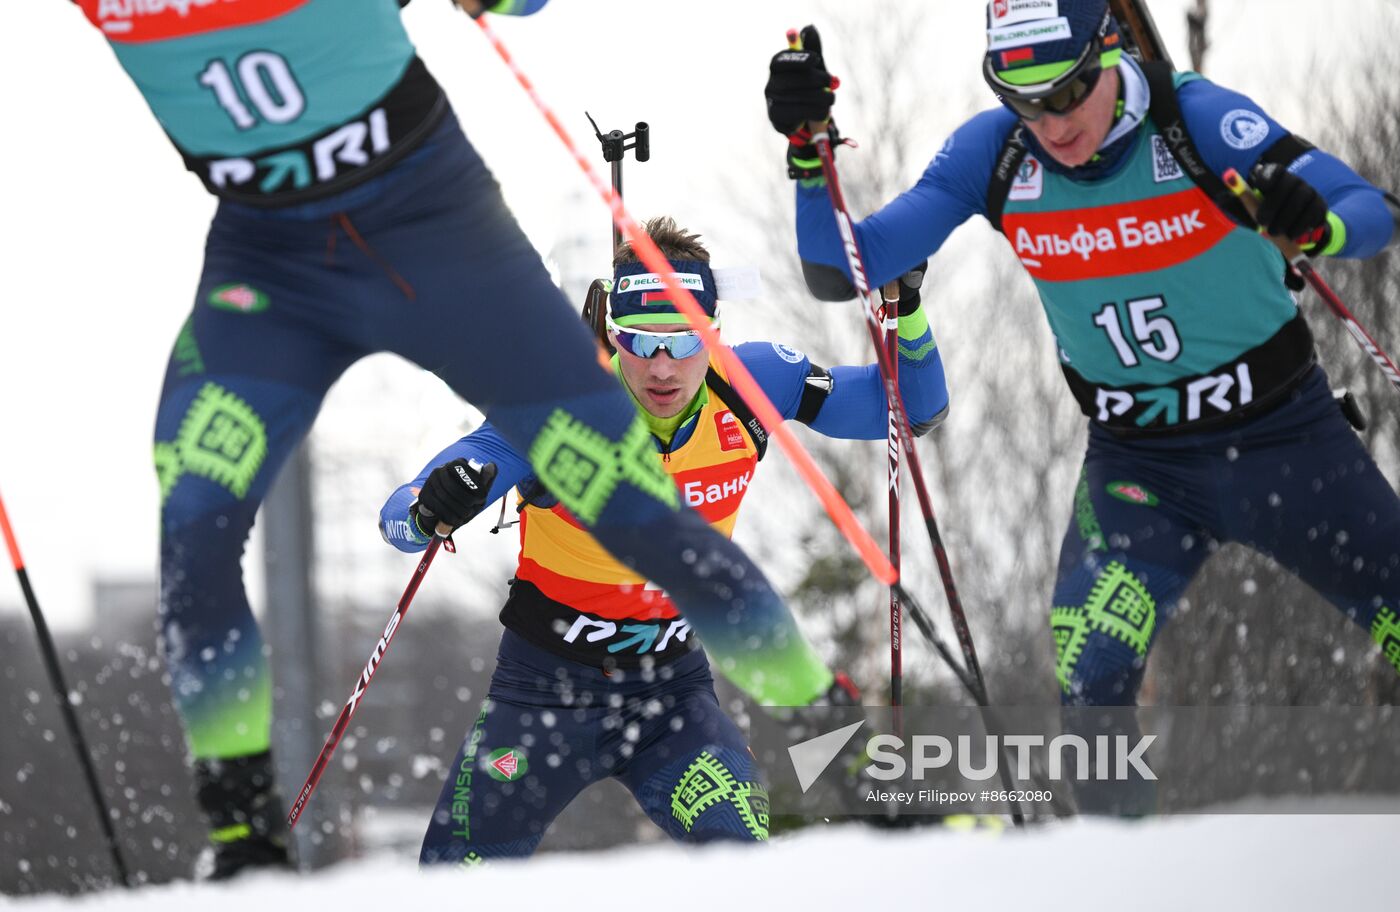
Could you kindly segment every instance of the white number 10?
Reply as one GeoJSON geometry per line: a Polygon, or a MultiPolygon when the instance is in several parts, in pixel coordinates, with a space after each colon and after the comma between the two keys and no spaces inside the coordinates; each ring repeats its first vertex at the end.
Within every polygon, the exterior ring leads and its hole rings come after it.
{"type": "Polygon", "coordinates": [[[298,118],[305,110],[305,98],[284,57],[268,51],[255,51],[243,55],[237,62],[237,84],[229,69],[222,60],[212,60],[198,78],[199,83],[213,91],[217,100],[240,130],[248,130],[260,122],[244,102],[239,90],[239,82],[243,92],[265,122],[284,125],[298,118]]]}

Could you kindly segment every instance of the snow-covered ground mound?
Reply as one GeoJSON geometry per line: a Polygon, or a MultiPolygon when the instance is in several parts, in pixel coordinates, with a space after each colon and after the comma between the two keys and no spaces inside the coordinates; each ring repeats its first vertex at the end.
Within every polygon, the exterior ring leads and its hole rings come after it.
{"type": "Polygon", "coordinates": [[[887,835],[854,825],[807,832],[750,851],[734,848],[687,850],[665,845],[618,852],[557,855],[476,870],[422,873],[407,861],[383,857],[346,864],[311,876],[269,875],[249,877],[230,885],[179,885],[71,899],[45,898],[15,901],[16,910],[141,910],[145,912],[271,912],[284,909],[324,912],[358,909],[430,910],[627,909],[702,910],[880,910],[1091,909],[1101,902],[1132,910],[1294,910],[1395,908],[1388,875],[1400,837],[1400,816],[1238,816],[1162,818],[1139,824],[1099,821],[1063,823],[999,835],[931,829],[887,835]]]}

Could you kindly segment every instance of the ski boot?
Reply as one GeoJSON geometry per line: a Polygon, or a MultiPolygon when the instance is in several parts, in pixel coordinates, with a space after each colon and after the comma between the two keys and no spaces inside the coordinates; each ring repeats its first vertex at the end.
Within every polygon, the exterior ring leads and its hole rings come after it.
{"type": "Polygon", "coordinates": [[[195,767],[198,801],[209,823],[212,849],[212,868],[205,861],[200,879],[214,881],[226,880],[250,869],[294,869],[287,852],[288,833],[282,814],[283,806],[275,789],[273,768],[270,753],[264,753],[236,758],[196,760],[195,767]]]}

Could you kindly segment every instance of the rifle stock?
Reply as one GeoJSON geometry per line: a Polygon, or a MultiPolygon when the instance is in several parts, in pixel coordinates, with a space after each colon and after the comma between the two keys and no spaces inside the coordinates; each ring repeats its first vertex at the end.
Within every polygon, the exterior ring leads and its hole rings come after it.
{"type": "Polygon", "coordinates": [[[1123,32],[1126,49],[1143,61],[1161,61],[1172,64],[1171,57],[1156,27],[1145,0],[1109,0],[1109,5],[1123,32]]]}

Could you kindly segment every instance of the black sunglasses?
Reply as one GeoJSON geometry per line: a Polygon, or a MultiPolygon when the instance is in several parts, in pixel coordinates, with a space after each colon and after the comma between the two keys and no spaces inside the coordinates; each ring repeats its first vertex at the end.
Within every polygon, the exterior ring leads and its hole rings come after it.
{"type": "Polygon", "coordinates": [[[990,56],[984,57],[983,66],[984,79],[1004,104],[1024,120],[1032,123],[1047,114],[1066,115],[1079,108],[1093,91],[1102,74],[1103,37],[1101,32],[1085,49],[1069,70],[1049,82],[1029,85],[1018,85],[1007,82],[998,76],[993,67],[990,56]]]}

